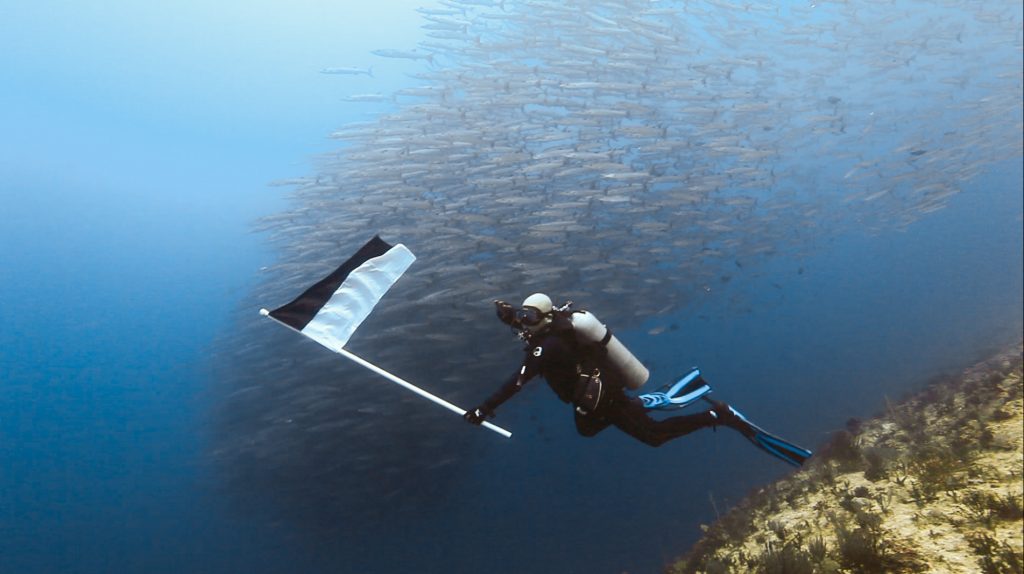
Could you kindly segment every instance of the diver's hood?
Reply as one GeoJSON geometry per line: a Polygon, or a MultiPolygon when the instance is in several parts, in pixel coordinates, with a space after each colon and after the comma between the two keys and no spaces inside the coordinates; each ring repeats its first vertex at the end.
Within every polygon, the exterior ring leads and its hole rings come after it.
{"type": "Polygon", "coordinates": [[[524,324],[524,328],[531,332],[537,332],[550,325],[553,306],[551,299],[546,294],[540,293],[534,293],[526,298],[520,306],[524,309],[532,308],[540,312],[543,316],[540,322],[532,325],[524,324]]]}

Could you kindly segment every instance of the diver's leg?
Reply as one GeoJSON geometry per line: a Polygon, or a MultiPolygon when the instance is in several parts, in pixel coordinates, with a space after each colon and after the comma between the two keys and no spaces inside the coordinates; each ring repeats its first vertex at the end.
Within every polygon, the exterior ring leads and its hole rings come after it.
{"type": "Polygon", "coordinates": [[[663,420],[656,420],[649,417],[642,401],[634,398],[626,401],[617,403],[610,411],[607,416],[611,423],[624,432],[650,446],[657,447],[671,440],[703,428],[716,425],[716,418],[708,412],[698,413],[690,415],[682,415],[663,420]]]}

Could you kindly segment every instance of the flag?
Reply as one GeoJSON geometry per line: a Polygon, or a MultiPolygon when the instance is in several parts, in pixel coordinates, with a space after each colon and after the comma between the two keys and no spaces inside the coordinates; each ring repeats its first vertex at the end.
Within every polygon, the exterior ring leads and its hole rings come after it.
{"type": "MultiPolygon", "coordinates": [[[[393,246],[375,236],[329,275],[310,287],[291,302],[271,311],[262,308],[259,312],[299,332],[335,352],[405,388],[459,415],[465,415],[465,410],[357,356],[343,348],[351,336],[384,295],[415,260],[415,256],[402,244],[393,246]]],[[[483,420],[482,426],[510,438],[511,432],[483,420]]]]}
{"type": "Polygon", "coordinates": [[[306,290],[291,302],[267,313],[271,317],[291,327],[329,349],[340,352],[351,336],[388,290],[401,276],[415,260],[415,256],[402,244],[392,245],[375,236],[330,274],[306,290]]]}

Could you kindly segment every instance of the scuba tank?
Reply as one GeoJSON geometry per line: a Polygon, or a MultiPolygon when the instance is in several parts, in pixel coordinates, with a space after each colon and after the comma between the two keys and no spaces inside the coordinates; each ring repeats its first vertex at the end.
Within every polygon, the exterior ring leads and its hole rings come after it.
{"type": "Polygon", "coordinates": [[[641,387],[649,378],[649,370],[611,333],[612,332],[591,313],[585,311],[573,311],[571,315],[572,326],[577,337],[584,343],[597,344],[604,346],[607,352],[607,360],[622,376],[623,381],[627,388],[635,390],[641,387]]]}

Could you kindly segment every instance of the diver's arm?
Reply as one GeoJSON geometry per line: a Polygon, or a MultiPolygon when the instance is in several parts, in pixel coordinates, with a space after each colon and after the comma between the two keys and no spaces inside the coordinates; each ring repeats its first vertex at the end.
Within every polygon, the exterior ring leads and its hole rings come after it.
{"type": "Polygon", "coordinates": [[[502,404],[520,391],[528,379],[525,375],[526,368],[525,364],[519,372],[511,377],[491,396],[480,407],[483,412],[488,415],[493,415],[494,411],[502,404]]]}
{"type": "Polygon", "coordinates": [[[521,390],[523,386],[539,372],[541,354],[535,351],[529,353],[520,370],[512,376],[493,394],[478,407],[467,412],[464,418],[471,423],[478,424],[486,417],[493,416],[497,408],[521,390]]]}
{"type": "Polygon", "coordinates": [[[506,401],[519,391],[525,383],[520,374],[516,374],[507,381],[490,397],[479,406],[466,412],[462,417],[468,422],[478,425],[482,423],[485,418],[494,416],[495,409],[506,401]]]}

